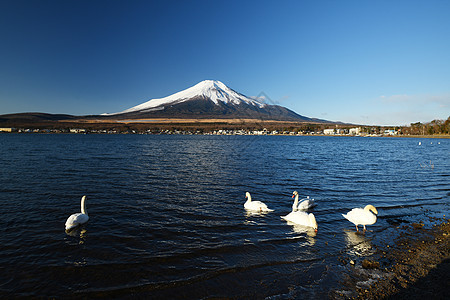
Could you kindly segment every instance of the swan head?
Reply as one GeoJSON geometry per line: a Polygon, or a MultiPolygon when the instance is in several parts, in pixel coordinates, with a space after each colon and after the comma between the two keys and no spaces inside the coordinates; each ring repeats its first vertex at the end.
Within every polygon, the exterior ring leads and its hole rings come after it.
{"type": "Polygon", "coordinates": [[[310,223],[314,230],[317,232],[318,228],[318,225],[314,215],[311,213],[307,216],[309,216],[310,223]]]}
{"type": "Polygon", "coordinates": [[[298,192],[296,191],[294,191],[292,197],[293,198],[298,195],[298,192]]]}
{"type": "Polygon", "coordinates": [[[246,192],[245,196],[246,194],[246,199],[247,199],[251,200],[251,196],[249,192],[246,192]]]}
{"type": "Polygon", "coordinates": [[[372,211],[376,216],[378,213],[378,212],[376,208],[372,205],[366,205],[364,209],[366,211],[372,211]]]}

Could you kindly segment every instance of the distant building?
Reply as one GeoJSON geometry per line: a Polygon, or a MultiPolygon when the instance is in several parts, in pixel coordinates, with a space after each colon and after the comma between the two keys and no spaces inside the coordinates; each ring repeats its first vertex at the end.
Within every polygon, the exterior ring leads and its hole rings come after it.
{"type": "Polygon", "coordinates": [[[352,135],[359,135],[361,132],[361,127],[356,127],[358,128],[350,128],[349,130],[349,134],[352,135]]]}
{"type": "Polygon", "coordinates": [[[324,129],[323,132],[325,135],[334,135],[335,131],[334,129],[324,129]]]}
{"type": "Polygon", "coordinates": [[[70,129],[70,133],[86,133],[86,129],[70,129]]]}
{"type": "Polygon", "coordinates": [[[384,131],[384,135],[395,135],[397,134],[395,130],[391,129],[387,129],[384,131]]]}
{"type": "Polygon", "coordinates": [[[12,132],[13,130],[13,128],[0,128],[0,132],[12,132]]]}

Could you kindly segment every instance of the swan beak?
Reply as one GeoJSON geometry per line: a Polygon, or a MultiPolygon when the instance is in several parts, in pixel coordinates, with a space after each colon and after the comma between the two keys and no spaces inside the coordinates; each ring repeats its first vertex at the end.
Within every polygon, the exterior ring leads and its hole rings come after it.
{"type": "Polygon", "coordinates": [[[292,197],[293,198],[296,196],[293,194],[292,197]]]}
{"type": "Polygon", "coordinates": [[[314,230],[317,234],[318,230],[318,229],[314,229],[314,230]]]}

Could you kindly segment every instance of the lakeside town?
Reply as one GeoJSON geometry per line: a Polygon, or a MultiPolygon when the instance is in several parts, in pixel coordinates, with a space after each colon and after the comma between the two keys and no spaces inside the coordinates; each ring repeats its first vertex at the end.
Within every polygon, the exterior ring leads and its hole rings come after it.
{"type": "Polygon", "coordinates": [[[360,127],[355,128],[345,129],[325,129],[322,131],[289,131],[269,130],[265,128],[261,130],[248,130],[242,129],[234,130],[222,129],[210,131],[197,130],[193,131],[189,130],[180,130],[176,129],[172,130],[168,129],[164,130],[149,129],[144,131],[128,130],[124,131],[115,129],[109,130],[103,129],[103,130],[80,128],[58,129],[41,129],[37,128],[33,129],[27,128],[0,128],[0,132],[15,133],[51,133],[60,134],[64,133],[69,134],[148,134],[189,135],[316,135],[357,136],[382,136],[387,135],[392,136],[402,134],[399,130],[387,129],[380,133],[363,134],[360,127]]]}
{"type": "Polygon", "coordinates": [[[391,136],[431,136],[448,137],[450,133],[450,117],[445,120],[436,120],[426,123],[411,123],[410,126],[369,126],[345,124],[327,124],[293,123],[262,122],[258,123],[241,123],[213,122],[200,124],[198,123],[156,123],[152,124],[136,123],[97,123],[75,122],[59,122],[27,124],[15,124],[17,127],[0,127],[0,133],[32,133],[55,134],[165,134],[170,135],[174,134],[187,135],[281,135],[300,136],[305,135],[310,136],[314,135],[335,136],[364,136],[368,137],[391,136]]]}
{"type": "Polygon", "coordinates": [[[312,136],[316,135],[333,136],[363,136],[370,137],[393,136],[411,136],[410,132],[405,132],[402,128],[388,129],[373,127],[368,129],[363,127],[343,128],[328,128],[321,130],[314,131],[296,130],[270,130],[266,128],[256,130],[242,129],[227,129],[205,130],[198,129],[194,130],[176,129],[153,129],[141,130],[129,129],[125,130],[121,129],[103,129],[81,128],[53,129],[29,128],[16,128],[8,127],[6,128],[0,128],[0,133],[30,133],[53,134],[154,134],[177,135],[277,135],[300,136],[312,136]]]}

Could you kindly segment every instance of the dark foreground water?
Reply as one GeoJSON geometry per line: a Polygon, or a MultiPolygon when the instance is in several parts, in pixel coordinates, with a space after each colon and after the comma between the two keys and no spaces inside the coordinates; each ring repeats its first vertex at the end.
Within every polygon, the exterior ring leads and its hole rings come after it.
{"type": "Polygon", "coordinates": [[[370,257],[374,250],[373,243],[391,239],[393,224],[422,220],[426,222],[425,214],[439,216],[449,214],[450,184],[450,139],[250,136],[178,136],[1,134],[0,139],[0,208],[2,233],[0,237],[0,297],[34,297],[179,298],[193,299],[215,297],[285,299],[326,298],[330,290],[338,287],[344,267],[337,259],[343,255],[350,257],[370,257]],[[317,234],[302,227],[289,225],[279,217],[291,211],[293,190],[316,199],[318,206],[313,210],[320,228],[317,234]],[[378,208],[379,219],[364,236],[355,234],[353,225],[340,215],[349,209],[372,204],[378,208]],[[70,214],[79,212],[81,195],[87,195],[87,208],[91,219],[85,226],[69,235],[64,232],[64,222],[70,214]],[[246,191],[250,192],[255,200],[262,200],[275,211],[265,214],[249,214],[242,208],[246,191]]]}

